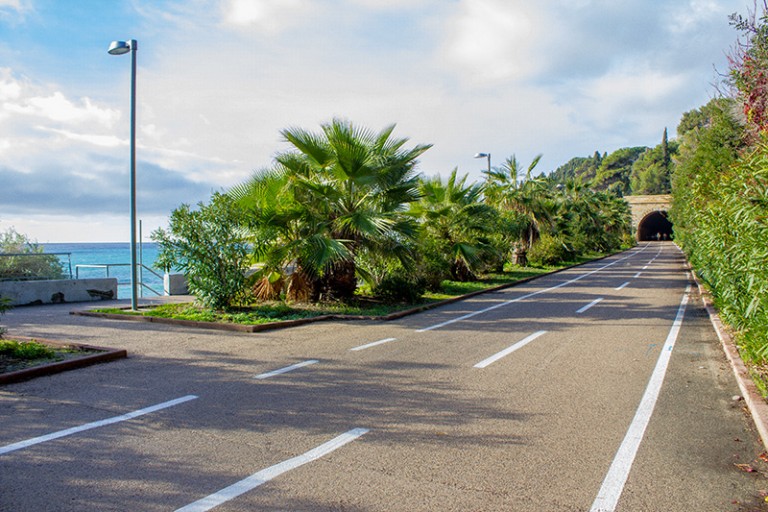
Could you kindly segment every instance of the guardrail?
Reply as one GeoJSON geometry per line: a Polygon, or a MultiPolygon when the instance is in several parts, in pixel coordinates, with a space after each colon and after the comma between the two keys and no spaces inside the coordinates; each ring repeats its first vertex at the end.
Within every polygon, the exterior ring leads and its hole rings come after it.
{"type": "MultiPolygon", "coordinates": [[[[143,271],[146,270],[158,278],[162,282],[165,277],[149,267],[141,263],[136,265],[140,271],[138,283],[140,291],[141,293],[145,288],[157,296],[161,296],[165,293],[158,291],[146,284],[143,279],[143,271]]],[[[131,263],[126,263],[116,264],[113,263],[109,264],[79,264],[75,265],[75,278],[79,280],[80,268],[90,268],[105,269],[106,277],[110,277],[110,268],[115,267],[130,267],[131,263]]],[[[130,281],[118,281],[118,286],[123,286],[130,285],[130,281]]],[[[142,292],[140,296],[144,296],[142,292]]]]}

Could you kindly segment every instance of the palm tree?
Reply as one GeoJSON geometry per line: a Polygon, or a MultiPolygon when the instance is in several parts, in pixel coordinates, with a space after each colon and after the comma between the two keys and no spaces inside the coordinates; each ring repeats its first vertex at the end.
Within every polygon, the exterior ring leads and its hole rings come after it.
{"type": "Polygon", "coordinates": [[[513,212],[516,218],[517,225],[522,226],[522,231],[516,238],[513,244],[514,256],[514,263],[523,266],[527,265],[527,252],[539,237],[543,226],[552,223],[554,204],[551,197],[551,188],[546,178],[532,178],[532,171],[538,164],[543,155],[537,155],[527,169],[523,180],[518,179],[520,166],[515,156],[511,155],[501,168],[487,173],[486,197],[490,203],[503,211],[513,212]]]}
{"type": "MultiPolygon", "coordinates": [[[[357,283],[355,254],[362,248],[376,252],[413,237],[416,227],[412,219],[403,214],[408,204],[418,199],[416,159],[432,145],[418,145],[411,149],[403,148],[409,139],[393,137],[394,124],[376,133],[356,126],[345,120],[335,119],[321,126],[321,133],[314,133],[298,128],[289,128],[280,133],[293,148],[277,156],[274,174],[281,184],[269,194],[279,193],[284,202],[281,207],[287,216],[257,216],[253,222],[262,229],[272,228],[284,231],[282,238],[264,242],[270,251],[262,250],[262,256],[272,251],[285,254],[279,259],[294,258],[296,265],[312,280],[313,296],[323,292],[328,297],[347,299],[353,297],[357,283]],[[277,248],[288,244],[291,250],[277,248]]],[[[269,212],[262,204],[260,212],[269,212]]],[[[253,184],[256,190],[262,185],[253,184]]]]}
{"type": "Polygon", "coordinates": [[[445,183],[438,177],[422,180],[420,184],[421,197],[420,201],[411,205],[410,214],[419,220],[425,237],[436,244],[448,262],[451,278],[458,281],[466,281],[474,279],[474,274],[482,260],[483,253],[489,251],[491,247],[488,241],[496,221],[496,210],[482,201],[483,187],[478,184],[466,185],[467,175],[457,178],[457,169],[454,169],[445,183]]]}

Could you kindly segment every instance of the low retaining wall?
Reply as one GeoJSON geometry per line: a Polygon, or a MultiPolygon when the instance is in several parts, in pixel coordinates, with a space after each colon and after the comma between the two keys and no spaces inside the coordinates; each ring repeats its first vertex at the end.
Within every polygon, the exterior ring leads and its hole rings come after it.
{"type": "Polygon", "coordinates": [[[54,280],[26,281],[6,281],[0,282],[0,297],[10,299],[12,306],[32,305],[96,301],[117,299],[117,292],[118,284],[116,278],[92,278],[88,279],[54,280]]]}

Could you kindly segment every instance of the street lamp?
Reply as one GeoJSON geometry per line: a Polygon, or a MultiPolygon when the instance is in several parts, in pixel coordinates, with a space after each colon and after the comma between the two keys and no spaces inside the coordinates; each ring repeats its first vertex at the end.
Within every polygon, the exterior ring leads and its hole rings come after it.
{"type": "Polygon", "coordinates": [[[130,229],[131,275],[131,310],[137,310],[137,261],[136,238],[136,157],[135,153],[136,127],[136,63],[137,41],[133,39],[129,41],[113,41],[108,48],[109,55],[121,55],[131,52],[132,56],[131,81],[130,149],[130,219],[131,225],[130,229]]]}
{"type": "Polygon", "coordinates": [[[489,153],[476,153],[473,158],[487,158],[487,162],[488,174],[489,176],[491,172],[491,154],[489,153]]]}

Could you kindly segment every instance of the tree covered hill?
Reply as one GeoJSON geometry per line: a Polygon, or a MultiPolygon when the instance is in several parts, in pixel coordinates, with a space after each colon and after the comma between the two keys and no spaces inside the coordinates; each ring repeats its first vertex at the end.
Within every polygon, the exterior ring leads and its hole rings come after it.
{"type": "Polygon", "coordinates": [[[674,157],[678,151],[677,141],[668,141],[666,128],[660,144],[653,148],[642,146],[621,148],[609,154],[597,151],[590,157],[575,157],[551,173],[550,178],[559,183],[564,183],[570,180],[577,180],[588,184],[595,189],[613,192],[620,196],[628,195],[665,194],[670,192],[670,179],[674,166],[674,157]]]}

